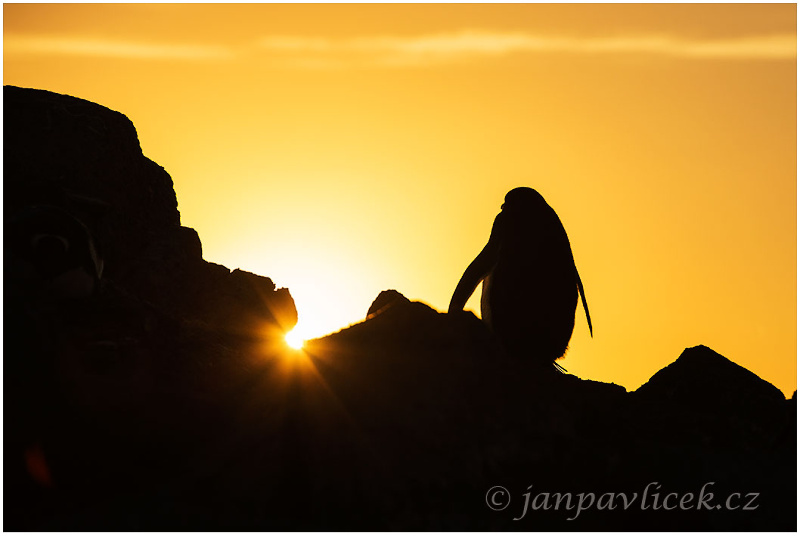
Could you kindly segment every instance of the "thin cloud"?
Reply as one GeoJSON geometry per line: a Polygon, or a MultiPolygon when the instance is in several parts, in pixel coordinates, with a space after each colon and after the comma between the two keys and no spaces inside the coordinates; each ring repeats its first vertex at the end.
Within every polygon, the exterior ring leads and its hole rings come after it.
{"type": "Polygon", "coordinates": [[[336,69],[354,66],[403,66],[434,65],[519,54],[568,54],[587,55],[642,54],[691,59],[726,60],[796,60],[796,34],[781,34],[719,39],[694,39],[665,35],[619,36],[611,37],[577,37],[542,35],[519,32],[498,32],[467,30],[461,32],[410,36],[378,36],[343,39],[297,36],[270,36],[238,48],[207,44],[167,43],[99,38],[60,37],[28,35],[4,35],[4,55],[59,55],[151,60],[216,61],[243,59],[256,61],[264,60],[278,66],[312,69],[336,69]]]}
{"type": "Polygon", "coordinates": [[[352,61],[396,65],[434,63],[482,57],[494,57],[515,54],[569,53],[586,55],[617,54],[644,54],[701,59],[796,60],[796,34],[783,34],[721,39],[692,39],[663,35],[583,38],[539,35],[523,33],[499,33],[476,31],[464,31],[457,33],[402,37],[390,36],[366,37],[338,40],[292,36],[267,37],[259,41],[261,49],[275,56],[302,55],[315,56],[319,62],[326,58],[340,62],[347,57],[352,61]]]}
{"type": "Polygon", "coordinates": [[[4,54],[32,54],[61,55],[153,60],[185,60],[194,61],[231,59],[235,55],[233,51],[225,47],[210,45],[160,43],[125,41],[109,39],[5,35],[3,44],[4,54]]]}

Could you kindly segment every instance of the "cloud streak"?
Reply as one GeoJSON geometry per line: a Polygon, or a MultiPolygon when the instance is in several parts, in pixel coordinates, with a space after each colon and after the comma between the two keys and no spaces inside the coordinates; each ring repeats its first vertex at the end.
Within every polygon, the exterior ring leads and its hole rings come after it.
{"type": "Polygon", "coordinates": [[[477,31],[463,31],[458,33],[426,35],[411,37],[365,37],[342,40],[331,40],[293,36],[266,37],[258,42],[262,49],[276,55],[305,54],[312,56],[348,57],[354,60],[371,60],[381,63],[422,63],[526,53],[531,54],[565,53],[587,55],[630,54],[646,54],[687,58],[708,59],[795,60],[796,56],[796,34],[785,34],[702,40],[660,35],[605,37],[588,38],[477,31]]]}
{"type": "Polygon", "coordinates": [[[34,54],[97,57],[127,59],[199,61],[231,59],[235,57],[234,51],[227,47],[211,45],[142,42],[94,38],[5,35],[3,45],[4,55],[10,54],[27,55],[34,54]]]}
{"type": "Polygon", "coordinates": [[[466,30],[458,32],[410,36],[377,36],[340,39],[299,36],[267,36],[241,47],[207,44],[167,43],[101,38],[60,37],[27,35],[4,35],[4,55],[56,55],[147,60],[218,61],[241,59],[309,69],[373,66],[393,67],[435,65],[516,55],[564,54],[587,56],[602,56],[639,54],[688,59],[723,60],[796,60],[796,34],[779,34],[718,39],[695,39],[666,35],[639,35],[596,37],[555,36],[518,32],[496,32],[476,30],[466,30]]]}

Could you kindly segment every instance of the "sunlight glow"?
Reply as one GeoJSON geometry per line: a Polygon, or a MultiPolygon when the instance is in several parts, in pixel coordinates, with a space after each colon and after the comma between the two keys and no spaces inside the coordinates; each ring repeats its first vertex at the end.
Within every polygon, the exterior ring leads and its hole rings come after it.
{"type": "Polygon", "coordinates": [[[305,341],[300,333],[296,329],[289,332],[285,335],[285,340],[288,346],[296,350],[302,349],[305,341]]]}
{"type": "MultiPolygon", "coordinates": [[[[329,223],[326,229],[336,229],[336,234],[311,226],[306,227],[301,221],[314,216],[300,214],[297,225],[276,238],[256,234],[240,236],[233,240],[220,237],[221,247],[217,247],[217,241],[210,237],[204,242],[208,255],[206,259],[222,263],[224,259],[232,265],[254,273],[268,274],[278,287],[288,287],[298,312],[298,322],[292,332],[295,338],[307,341],[323,337],[363,320],[372,301],[391,284],[387,281],[380,281],[369,270],[369,265],[360,260],[366,257],[364,249],[346,239],[351,232],[341,216],[336,223],[329,223]],[[282,255],[275,257],[264,252],[281,251],[282,255]],[[320,268],[319,259],[325,259],[324,269],[320,268]]],[[[264,204],[248,211],[248,219],[255,221],[264,204]]],[[[283,202],[290,207],[299,207],[301,202],[290,198],[283,202]]],[[[287,212],[286,219],[294,219],[299,217],[287,212]]],[[[305,203],[314,202],[313,198],[306,196],[305,203]]]]}

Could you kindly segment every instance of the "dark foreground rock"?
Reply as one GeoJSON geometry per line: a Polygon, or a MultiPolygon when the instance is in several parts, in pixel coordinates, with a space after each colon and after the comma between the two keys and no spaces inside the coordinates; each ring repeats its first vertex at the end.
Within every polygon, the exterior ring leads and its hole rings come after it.
{"type": "Polygon", "coordinates": [[[787,401],[773,386],[705,347],[691,348],[636,391],[539,369],[527,362],[507,358],[483,323],[470,313],[442,314],[395,291],[382,293],[369,309],[367,321],[308,344],[304,352],[290,351],[280,337],[297,319],[290,295],[266,278],[203,261],[199,236],[180,225],[169,175],[141,155],[132,125],[121,115],[90,103],[49,93],[5,87],[5,229],[23,235],[28,221],[20,216],[32,204],[54,205],[82,224],[69,238],[80,242],[84,226],[105,264],[99,277],[88,254],[66,261],[61,239],[40,241],[31,249],[5,247],[4,529],[15,530],[796,530],[796,398],[787,401]]]}

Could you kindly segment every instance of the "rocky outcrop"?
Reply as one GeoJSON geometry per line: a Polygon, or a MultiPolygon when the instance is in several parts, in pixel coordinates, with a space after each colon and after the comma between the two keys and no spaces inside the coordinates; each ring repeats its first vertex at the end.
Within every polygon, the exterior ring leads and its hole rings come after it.
{"type": "Polygon", "coordinates": [[[698,346],[685,350],[677,360],[658,372],[635,392],[633,398],[638,408],[646,408],[650,418],[641,426],[658,435],[665,436],[671,434],[706,444],[735,441],[740,444],[748,444],[752,441],[761,441],[779,434],[784,423],[781,409],[786,403],[784,395],[774,386],[705,346],[698,346]]]}
{"type": "Polygon", "coordinates": [[[164,169],[142,155],[134,126],[124,115],[87,101],[51,92],[4,86],[4,220],[11,218],[22,208],[36,204],[43,204],[61,207],[77,216],[90,230],[105,253],[110,277],[123,277],[131,260],[136,258],[156,239],[172,228],[179,226],[179,215],[171,178],[164,169]]]}
{"type": "Polygon", "coordinates": [[[748,370],[736,364],[705,346],[698,346],[685,350],[676,361],[656,373],[636,391],[640,400],[645,401],[657,400],[664,403],[689,407],[696,411],[737,412],[752,410],[759,413],[785,399],[780,390],[748,370]]]}
{"type": "Polygon", "coordinates": [[[404,304],[410,302],[407,298],[397,291],[393,289],[391,290],[382,291],[369,307],[366,318],[368,319],[375,315],[385,311],[390,307],[400,304],[404,304]]]}
{"type": "Polygon", "coordinates": [[[181,226],[176,197],[169,173],[142,154],[134,126],[124,115],[85,100],[44,91],[4,86],[4,222],[12,221],[24,208],[36,205],[54,206],[66,211],[87,227],[104,262],[104,280],[154,306],[156,310],[180,320],[199,321],[220,329],[243,330],[242,315],[250,329],[259,322],[277,325],[284,331],[291,330],[297,319],[294,304],[287,289],[276,290],[270,279],[237,270],[233,272],[203,260],[200,239],[194,230],[181,226]]]}

